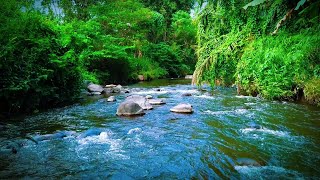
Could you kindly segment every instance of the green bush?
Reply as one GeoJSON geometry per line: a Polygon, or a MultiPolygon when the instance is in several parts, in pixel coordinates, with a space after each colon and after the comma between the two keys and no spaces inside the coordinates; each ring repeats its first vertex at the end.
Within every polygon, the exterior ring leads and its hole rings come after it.
{"type": "Polygon", "coordinates": [[[298,87],[302,88],[304,86],[304,82],[310,79],[318,70],[320,65],[318,61],[314,62],[310,58],[320,53],[315,51],[320,43],[320,37],[317,33],[311,32],[306,32],[296,35],[292,35],[284,32],[275,36],[266,36],[259,38],[248,45],[238,64],[236,75],[237,73],[238,82],[243,89],[248,94],[260,94],[264,97],[271,99],[291,98],[295,93],[294,89],[298,87]]]}
{"type": "Polygon", "coordinates": [[[59,30],[55,27],[53,22],[34,13],[24,13],[15,18],[11,19],[6,22],[6,26],[0,29],[1,38],[0,61],[1,82],[0,97],[3,104],[1,111],[10,112],[30,111],[37,108],[45,108],[55,106],[62,102],[71,101],[79,94],[80,87],[82,83],[81,72],[78,64],[78,60],[72,51],[61,44],[59,38],[59,30]]]}

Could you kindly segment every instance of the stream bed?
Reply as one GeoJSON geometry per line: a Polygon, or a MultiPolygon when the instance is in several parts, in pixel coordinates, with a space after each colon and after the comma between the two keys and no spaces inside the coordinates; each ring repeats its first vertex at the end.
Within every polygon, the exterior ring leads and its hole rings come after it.
{"type": "Polygon", "coordinates": [[[190,85],[190,80],[156,80],[158,81],[144,82],[129,86],[130,94],[136,94],[144,96],[151,95],[155,98],[162,98],[166,101],[166,105],[154,106],[154,110],[148,110],[144,116],[130,118],[116,116],[117,107],[129,94],[122,94],[116,95],[117,102],[107,102],[104,96],[86,97],[81,103],[40,113],[15,120],[3,121],[6,125],[0,131],[0,179],[135,179],[280,179],[320,179],[320,108],[296,103],[264,100],[259,98],[244,96],[237,96],[235,88],[229,88],[215,87],[212,92],[209,87],[205,86],[200,89],[190,85]],[[170,112],[170,108],[180,103],[189,103],[193,106],[194,114],[179,114],[170,112]],[[70,132],[60,138],[55,138],[34,142],[32,138],[58,132],[70,132]],[[193,96],[182,96],[183,93],[191,93],[193,96]],[[95,131],[99,133],[82,134],[95,131]]]}

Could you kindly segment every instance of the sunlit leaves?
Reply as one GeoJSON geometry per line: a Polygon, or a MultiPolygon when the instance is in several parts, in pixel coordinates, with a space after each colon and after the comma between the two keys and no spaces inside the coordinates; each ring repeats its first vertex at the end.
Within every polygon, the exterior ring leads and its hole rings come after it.
{"type": "Polygon", "coordinates": [[[267,0],[253,0],[253,1],[245,5],[245,6],[242,8],[246,10],[248,7],[252,6],[256,6],[265,2],[267,0]]]}

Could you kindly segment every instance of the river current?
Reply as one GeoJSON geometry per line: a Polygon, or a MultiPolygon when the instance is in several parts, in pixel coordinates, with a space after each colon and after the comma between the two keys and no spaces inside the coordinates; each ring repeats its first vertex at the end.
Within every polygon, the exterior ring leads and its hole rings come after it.
{"type": "Polygon", "coordinates": [[[117,107],[129,94],[122,94],[116,95],[117,102],[107,102],[104,96],[87,97],[80,103],[9,121],[4,120],[5,126],[0,132],[0,179],[135,179],[280,179],[320,179],[320,107],[277,101],[272,101],[246,96],[238,96],[234,88],[215,87],[212,91],[206,86],[199,88],[190,85],[190,80],[159,80],[157,81],[145,82],[129,86],[129,90],[134,88],[130,94],[136,94],[144,96],[151,95],[155,98],[162,98],[166,101],[166,105],[154,106],[154,110],[148,110],[144,116],[129,118],[116,116],[117,107]],[[192,103],[194,114],[179,114],[170,112],[170,108],[180,103],[192,103]],[[34,142],[31,137],[56,133],[60,131],[73,132],[64,137],[34,142]],[[85,132],[93,129],[97,129],[102,132],[86,136],[79,136],[85,132]],[[239,162],[243,159],[250,162],[254,162],[259,165],[252,165],[239,162]],[[191,93],[193,96],[182,96],[183,93],[191,93]],[[13,153],[12,146],[17,151],[13,153]]]}

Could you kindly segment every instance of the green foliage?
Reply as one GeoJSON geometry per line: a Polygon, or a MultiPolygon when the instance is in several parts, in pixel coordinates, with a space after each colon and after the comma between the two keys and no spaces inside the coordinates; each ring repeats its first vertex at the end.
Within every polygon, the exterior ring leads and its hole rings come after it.
{"type": "Polygon", "coordinates": [[[58,28],[54,26],[54,22],[49,21],[41,16],[33,13],[24,13],[7,20],[5,28],[4,26],[0,29],[1,39],[0,57],[1,61],[0,64],[1,80],[0,99],[6,105],[0,110],[9,112],[28,111],[38,108],[44,108],[53,106],[65,101],[71,101],[77,97],[82,81],[80,71],[78,67],[78,60],[69,49],[65,48],[60,42],[59,32],[58,28]]]}
{"type": "Polygon", "coordinates": [[[182,59],[179,56],[179,51],[175,49],[169,45],[165,43],[161,43],[157,44],[151,44],[147,46],[146,47],[146,56],[156,62],[158,62],[160,67],[164,69],[166,73],[164,74],[168,74],[171,77],[178,77],[178,76],[187,74],[189,71],[188,66],[187,66],[182,63],[182,59]]]}
{"type": "Polygon", "coordinates": [[[316,105],[320,106],[320,78],[313,78],[305,83],[304,91],[305,95],[307,101],[313,104],[318,104],[316,105]]]}
{"type": "Polygon", "coordinates": [[[176,77],[190,73],[195,62],[194,49],[195,37],[195,28],[188,13],[180,10],[190,10],[192,0],[178,1],[150,2],[135,0],[102,0],[88,1],[76,0],[72,1],[64,0],[41,0],[41,7],[34,7],[35,1],[21,1],[13,0],[0,3],[0,21],[3,26],[0,27],[0,104],[1,112],[29,112],[35,109],[52,107],[66,102],[70,102],[76,99],[85,80],[100,84],[115,83],[126,83],[137,80],[138,75],[142,75],[147,79],[160,78],[172,76],[176,77]],[[154,5],[159,3],[163,4],[158,10],[154,5]]]}
{"type": "Polygon", "coordinates": [[[251,2],[245,5],[245,6],[242,8],[246,10],[249,6],[256,6],[260,4],[265,2],[267,0],[255,0],[251,2]]]}
{"type": "Polygon", "coordinates": [[[158,63],[147,58],[132,58],[129,60],[130,68],[132,72],[130,76],[131,79],[137,79],[138,77],[138,75],[143,75],[146,80],[155,79],[167,76],[168,74],[168,73],[165,69],[161,68],[159,64],[158,63]]]}
{"type": "Polygon", "coordinates": [[[200,13],[197,17],[198,30],[197,35],[197,40],[198,46],[197,50],[198,60],[194,74],[193,82],[197,84],[204,82],[208,82],[212,85],[218,82],[224,85],[230,85],[236,82],[242,93],[254,95],[260,94],[266,98],[273,99],[297,99],[299,89],[309,86],[304,90],[310,92],[308,97],[318,97],[316,91],[311,91],[311,84],[317,82],[309,79],[319,78],[319,9],[320,1],[311,1],[297,0],[288,2],[284,0],[268,1],[261,0],[249,1],[226,1],[219,0],[215,1],[208,1],[207,5],[200,13]]]}
{"type": "Polygon", "coordinates": [[[304,82],[311,78],[318,69],[320,65],[319,62],[312,61],[310,57],[314,56],[316,48],[320,41],[319,35],[312,35],[312,33],[305,32],[297,35],[293,35],[285,33],[281,33],[277,37],[265,36],[258,39],[249,44],[246,50],[238,64],[236,73],[238,82],[247,94],[256,94],[258,93],[262,95],[266,98],[273,99],[288,98],[293,96],[295,87],[304,87],[304,82]]]}

